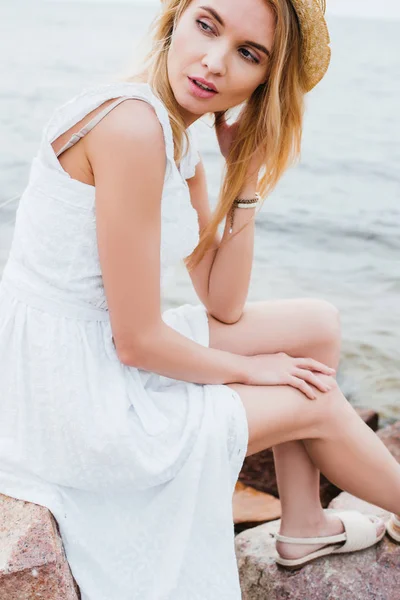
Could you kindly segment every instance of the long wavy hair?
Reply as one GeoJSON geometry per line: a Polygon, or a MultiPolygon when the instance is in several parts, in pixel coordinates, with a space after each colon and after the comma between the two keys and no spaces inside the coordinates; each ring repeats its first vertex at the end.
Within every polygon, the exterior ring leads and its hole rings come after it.
{"type": "MultiPolygon", "coordinates": [[[[285,170],[299,159],[301,143],[306,88],[301,66],[301,32],[297,16],[290,0],[265,0],[273,11],[275,22],[274,40],[269,65],[267,81],[259,86],[243,104],[240,110],[241,119],[234,142],[226,159],[223,180],[218,201],[208,224],[200,231],[199,242],[191,254],[184,259],[188,270],[193,269],[211,248],[220,224],[229,214],[234,200],[239,194],[244,184],[251,159],[258,148],[266,155],[259,176],[257,189],[263,202],[275,187],[285,170]]],[[[144,60],[144,68],[138,73],[122,79],[126,81],[147,81],[168,110],[174,141],[174,158],[178,165],[182,157],[184,136],[189,148],[189,143],[184,122],[169,82],[167,67],[167,56],[174,29],[180,17],[192,0],[162,0],[161,11],[153,22],[150,29],[152,45],[144,60]]],[[[248,223],[229,237],[228,241],[245,227],[248,223]]]]}

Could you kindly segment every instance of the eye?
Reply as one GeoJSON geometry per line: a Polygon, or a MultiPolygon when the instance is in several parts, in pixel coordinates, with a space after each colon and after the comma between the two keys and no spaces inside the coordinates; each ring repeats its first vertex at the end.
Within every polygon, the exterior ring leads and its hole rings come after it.
{"type": "MultiPolygon", "coordinates": [[[[206,33],[211,33],[213,32],[213,28],[204,21],[200,19],[196,19],[196,21],[198,28],[206,33]]],[[[242,54],[242,55],[244,59],[254,63],[259,64],[259,59],[253,54],[246,49],[248,48],[242,48],[243,52],[247,52],[247,54],[242,54]]]]}
{"type": "Polygon", "coordinates": [[[245,48],[240,49],[246,53],[247,53],[246,55],[244,54],[241,55],[247,60],[249,60],[258,64],[260,61],[251,53],[245,48]]]}
{"type": "Polygon", "coordinates": [[[207,23],[199,19],[197,19],[196,22],[198,25],[199,29],[200,29],[205,32],[212,32],[213,30],[207,23]]]}
{"type": "MultiPolygon", "coordinates": [[[[248,53],[246,54],[242,54],[243,58],[248,61],[258,64],[260,63],[259,59],[245,48],[240,49],[245,53],[248,53]]],[[[196,23],[197,23],[199,29],[204,32],[207,33],[213,32],[213,28],[208,25],[208,24],[200,19],[196,19],[196,23]]]]}

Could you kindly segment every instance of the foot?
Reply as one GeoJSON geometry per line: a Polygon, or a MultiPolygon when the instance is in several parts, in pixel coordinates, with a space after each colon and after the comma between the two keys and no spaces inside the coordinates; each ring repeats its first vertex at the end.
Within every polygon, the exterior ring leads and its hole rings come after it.
{"type": "MultiPolygon", "coordinates": [[[[291,528],[286,528],[282,524],[279,533],[291,537],[318,537],[336,535],[344,532],[345,528],[340,518],[335,515],[323,512],[322,522],[305,527],[291,528]]],[[[326,546],[328,544],[295,544],[276,541],[276,549],[281,558],[288,559],[296,559],[301,558],[326,546]]],[[[377,533],[377,537],[382,533],[385,528],[385,524],[381,523],[376,526],[377,533]]]]}

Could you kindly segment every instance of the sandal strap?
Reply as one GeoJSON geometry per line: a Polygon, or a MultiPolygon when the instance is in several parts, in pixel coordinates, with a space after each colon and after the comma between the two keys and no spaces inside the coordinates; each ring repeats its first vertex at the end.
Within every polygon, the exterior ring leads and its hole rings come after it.
{"type": "Polygon", "coordinates": [[[400,527],[400,519],[394,514],[392,514],[391,519],[392,523],[397,527],[400,527]]]}
{"type": "Polygon", "coordinates": [[[337,553],[341,553],[357,551],[369,547],[377,542],[377,535],[376,526],[380,519],[374,515],[367,515],[355,510],[346,510],[335,513],[342,520],[347,536],[347,541],[341,548],[337,550],[337,553]]]}
{"type": "Polygon", "coordinates": [[[347,537],[346,533],[344,531],[343,533],[331,536],[319,537],[300,538],[292,537],[285,536],[278,533],[273,534],[277,541],[281,541],[286,543],[301,544],[312,544],[337,543],[341,542],[346,541],[347,537]]]}

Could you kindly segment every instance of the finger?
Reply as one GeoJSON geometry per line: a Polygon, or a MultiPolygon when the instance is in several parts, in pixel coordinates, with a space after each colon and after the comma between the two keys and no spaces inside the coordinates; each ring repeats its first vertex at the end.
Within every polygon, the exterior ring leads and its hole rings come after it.
{"type": "Polygon", "coordinates": [[[315,360],[311,358],[300,358],[296,360],[297,367],[300,367],[316,371],[330,375],[333,373],[336,373],[336,370],[330,367],[325,364],[315,360]]]}
{"type": "Polygon", "coordinates": [[[302,379],[292,376],[290,376],[288,381],[289,385],[298,389],[303,392],[306,396],[312,400],[316,399],[318,397],[317,396],[310,386],[302,379]]]}
{"type": "Polygon", "coordinates": [[[330,390],[331,386],[317,377],[314,373],[308,370],[298,368],[293,371],[293,375],[297,377],[301,378],[315,386],[316,388],[321,390],[322,392],[326,392],[330,390]]]}

